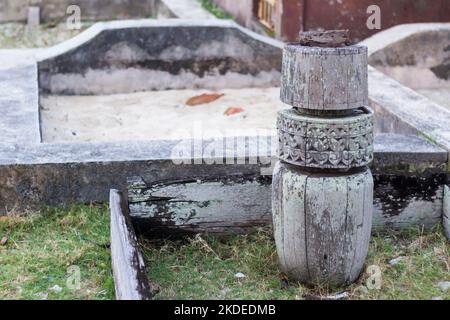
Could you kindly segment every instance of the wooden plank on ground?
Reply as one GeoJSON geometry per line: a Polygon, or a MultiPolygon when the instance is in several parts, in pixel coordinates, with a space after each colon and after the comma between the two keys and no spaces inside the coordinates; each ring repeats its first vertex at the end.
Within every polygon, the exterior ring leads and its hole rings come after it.
{"type": "Polygon", "coordinates": [[[117,300],[148,300],[152,298],[152,292],[150,283],[147,277],[144,261],[138,247],[136,235],[132,226],[128,208],[125,200],[120,192],[116,190],[110,190],[110,197],[111,229],[111,253],[113,274],[115,286],[115,294],[117,300]]]}

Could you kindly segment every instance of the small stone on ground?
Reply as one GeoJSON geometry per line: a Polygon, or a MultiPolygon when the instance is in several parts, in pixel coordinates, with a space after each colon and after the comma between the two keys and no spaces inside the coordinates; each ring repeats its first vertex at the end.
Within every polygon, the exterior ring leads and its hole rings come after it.
{"type": "Polygon", "coordinates": [[[443,281],[438,283],[438,287],[443,291],[448,291],[450,288],[450,281],[443,281]]]}

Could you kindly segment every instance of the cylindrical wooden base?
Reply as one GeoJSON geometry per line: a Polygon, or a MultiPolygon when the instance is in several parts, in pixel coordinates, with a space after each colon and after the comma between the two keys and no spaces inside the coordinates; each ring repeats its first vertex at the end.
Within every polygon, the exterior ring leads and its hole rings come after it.
{"type": "Polygon", "coordinates": [[[362,168],[358,171],[342,173],[316,174],[282,162],[277,163],[273,177],[273,214],[275,239],[281,268],[290,278],[306,284],[336,286],[341,286],[354,282],[361,272],[367,255],[372,223],[373,179],[369,168],[362,168]]]}

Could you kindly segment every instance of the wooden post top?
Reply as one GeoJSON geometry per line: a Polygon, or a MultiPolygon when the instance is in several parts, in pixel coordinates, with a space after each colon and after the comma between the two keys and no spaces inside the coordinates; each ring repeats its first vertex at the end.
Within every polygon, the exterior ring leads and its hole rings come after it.
{"type": "Polygon", "coordinates": [[[331,30],[329,31],[316,31],[300,32],[300,43],[302,46],[317,47],[326,47],[333,48],[342,47],[350,45],[349,30],[331,30]]]}
{"type": "Polygon", "coordinates": [[[336,47],[328,47],[331,42],[337,45],[342,42],[338,41],[333,37],[328,40],[320,40],[320,38],[313,37],[307,42],[311,45],[321,41],[322,47],[316,46],[305,46],[298,43],[285,44],[283,52],[282,74],[281,81],[281,100],[285,103],[296,108],[326,111],[346,110],[357,109],[368,105],[368,60],[367,47],[355,45],[336,47]]]}

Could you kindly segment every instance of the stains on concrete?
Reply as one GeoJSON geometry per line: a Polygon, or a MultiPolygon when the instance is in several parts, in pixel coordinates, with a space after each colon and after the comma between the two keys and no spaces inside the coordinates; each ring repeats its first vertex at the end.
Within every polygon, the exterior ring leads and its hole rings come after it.
{"type": "Polygon", "coordinates": [[[445,182],[446,179],[445,174],[436,174],[426,177],[415,176],[375,175],[374,177],[375,191],[375,196],[381,204],[383,215],[388,216],[398,216],[414,201],[432,202],[442,198],[442,186],[445,182]]]}
{"type": "Polygon", "coordinates": [[[175,88],[192,88],[192,78],[224,77],[230,74],[245,75],[252,78],[257,78],[263,73],[270,75],[265,84],[260,82],[259,86],[278,85],[281,67],[281,49],[249,36],[236,28],[227,28],[211,25],[212,26],[166,27],[147,27],[104,30],[93,38],[77,47],[51,58],[43,60],[38,64],[39,70],[40,89],[42,93],[67,94],[123,93],[146,90],[161,90],[175,88]],[[176,85],[166,88],[158,86],[158,73],[172,75],[175,83],[183,83],[184,87],[176,85]],[[73,83],[88,82],[84,89],[77,88],[73,83]],[[115,77],[114,85],[108,79],[118,73],[121,77],[115,77]],[[130,78],[140,77],[141,81],[128,82],[130,78]],[[126,89],[119,84],[127,81],[126,89]]]}
{"type": "Polygon", "coordinates": [[[450,59],[449,59],[444,63],[439,65],[431,68],[429,69],[439,78],[445,80],[450,80],[450,59]]]}

